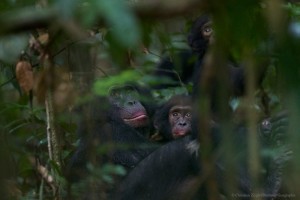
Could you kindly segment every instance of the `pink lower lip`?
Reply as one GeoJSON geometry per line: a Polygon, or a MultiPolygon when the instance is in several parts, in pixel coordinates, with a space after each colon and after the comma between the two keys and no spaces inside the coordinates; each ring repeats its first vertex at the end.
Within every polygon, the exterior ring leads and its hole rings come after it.
{"type": "Polygon", "coordinates": [[[175,133],[175,135],[181,136],[186,134],[186,132],[179,132],[175,133]]]}
{"type": "Polygon", "coordinates": [[[124,119],[124,121],[133,121],[138,120],[145,119],[148,117],[145,115],[139,115],[139,116],[132,118],[128,119],[124,119]]]}
{"type": "Polygon", "coordinates": [[[178,129],[174,131],[176,132],[172,133],[176,136],[183,136],[187,134],[188,132],[188,131],[184,129],[185,130],[178,129]]]}

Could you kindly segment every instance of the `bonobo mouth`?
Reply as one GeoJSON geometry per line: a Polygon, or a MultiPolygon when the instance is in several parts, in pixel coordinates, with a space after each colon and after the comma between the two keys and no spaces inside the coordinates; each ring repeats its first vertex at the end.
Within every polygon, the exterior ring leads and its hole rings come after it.
{"type": "Polygon", "coordinates": [[[172,132],[174,133],[172,134],[174,138],[177,138],[182,137],[189,134],[190,131],[185,129],[178,129],[172,132]]]}
{"type": "Polygon", "coordinates": [[[123,120],[127,122],[133,121],[146,120],[148,118],[147,115],[143,114],[136,116],[132,118],[124,118],[123,120]]]}
{"type": "Polygon", "coordinates": [[[185,131],[179,131],[173,134],[176,136],[183,136],[187,134],[187,132],[185,131]]]}
{"type": "Polygon", "coordinates": [[[139,113],[130,118],[123,118],[124,122],[132,127],[136,128],[139,127],[143,127],[148,125],[148,116],[144,113],[139,113]]]}

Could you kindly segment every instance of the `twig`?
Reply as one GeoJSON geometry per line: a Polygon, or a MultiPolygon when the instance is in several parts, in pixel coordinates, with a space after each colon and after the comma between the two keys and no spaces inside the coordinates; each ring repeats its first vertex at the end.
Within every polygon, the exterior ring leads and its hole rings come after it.
{"type": "Polygon", "coordinates": [[[163,57],[157,54],[152,52],[152,51],[147,49],[147,52],[152,55],[156,56],[160,58],[164,58],[163,57]]]}
{"type": "MultiPolygon", "coordinates": [[[[48,27],[52,24],[59,23],[57,16],[59,16],[59,9],[50,9],[32,10],[20,9],[14,12],[10,12],[5,15],[1,15],[0,22],[1,25],[0,30],[0,35],[2,34],[22,32],[30,30],[37,28],[48,27]]],[[[206,1],[200,0],[186,0],[176,1],[176,3],[172,0],[155,0],[151,1],[141,1],[137,3],[131,4],[131,7],[136,16],[141,19],[155,19],[170,18],[187,14],[197,11],[206,7],[206,1]]],[[[103,19],[99,17],[98,21],[98,25],[103,25],[103,19]]]]}
{"type": "Polygon", "coordinates": [[[30,163],[31,163],[31,165],[35,167],[37,171],[45,181],[51,188],[55,188],[54,181],[53,177],[50,175],[49,171],[45,166],[41,165],[38,159],[34,159],[33,157],[30,157],[28,158],[30,163]]]}
{"type": "Polygon", "coordinates": [[[0,87],[2,87],[10,82],[16,78],[14,75],[13,77],[12,77],[8,80],[1,84],[0,87]]]}
{"type": "Polygon", "coordinates": [[[103,73],[106,77],[110,77],[109,76],[101,67],[95,67],[95,69],[97,69],[103,73]]]}
{"type": "Polygon", "coordinates": [[[159,69],[159,71],[166,72],[168,72],[176,74],[177,77],[179,81],[181,86],[184,86],[184,84],[181,79],[180,76],[177,71],[173,70],[159,69]]]}

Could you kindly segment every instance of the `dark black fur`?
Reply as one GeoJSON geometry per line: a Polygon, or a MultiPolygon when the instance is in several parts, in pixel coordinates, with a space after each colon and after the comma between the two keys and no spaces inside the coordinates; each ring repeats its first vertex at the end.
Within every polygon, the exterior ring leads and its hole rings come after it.
{"type": "MultiPolygon", "coordinates": [[[[119,164],[128,169],[135,167],[137,163],[149,154],[154,148],[145,136],[145,133],[154,131],[150,122],[148,126],[140,128],[134,128],[124,123],[124,122],[119,115],[119,108],[105,97],[96,97],[91,101],[83,106],[82,106],[81,111],[82,111],[78,129],[78,134],[80,137],[80,142],[78,147],[69,164],[68,176],[71,181],[75,181],[86,175],[86,166],[89,161],[95,165],[109,161],[115,164],[119,164]],[[100,155],[95,153],[101,148],[106,148],[103,154],[100,155]]],[[[151,97],[148,92],[137,87],[135,87],[139,94],[150,102],[141,102],[145,108],[151,121],[154,110],[153,105],[149,105],[151,101],[151,97]]]]}
{"type": "Polygon", "coordinates": [[[176,87],[181,86],[188,83],[192,81],[195,63],[197,62],[198,58],[196,54],[190,50],[183,50],[175,53],[174,56],[170,57],[168,56],[163,58],[157,66],[153,74],[154,77],[157,78],[157,83],[153,84],[152,88],[157,89],[162,89],[170,87],[176,87]]]}
{"type": "Polygon", "coordinates": [[[161,200],[176,199],[178,193],[184,185],[185,181],[198,175],[200,171],[200,165],[198,164],[196,155],[197,149],[192,153],[185,147],[193,140],[188,136],[168,143],[154,152],[146,158],[130,173],[122,183],[114,199],[121,200],[161,200]]]}

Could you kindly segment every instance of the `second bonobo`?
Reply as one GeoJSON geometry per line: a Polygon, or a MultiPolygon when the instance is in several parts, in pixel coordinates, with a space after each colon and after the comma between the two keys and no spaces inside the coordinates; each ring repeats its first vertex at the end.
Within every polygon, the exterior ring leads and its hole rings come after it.
{"type": "Polygon", "coordinates": [[[175,95],[160,107],[155,114],[154,119],[154,126],[157,132],[156,132],[155,136],[161,136],[155,139],[165,142],[185,136],[191,133],[192,111],[192,101],[190,97],[185,95],[175,95]]]}
{"type": "MultiPolygon", "coordinates": [[[[109,96],[109,100],[111,103],[119,113],[120,118],[127,124],[132,127],[136,128],[141,127],[145,127],[149,126],[149,117],[147,112],[145,106],[144,107],[139,99],[140,94],[139,93],[134,87],[129,85],[124,85],[126,86],[118,87],[114,87],[110,89],[109,96]]],[[[147,135],[144,133],[142,133],[142,135],[147,135]]]]}
{"type": "Polygon", "coordinates": [[[70,161],[69,165],[68,176],[72,182],[85,177],[87,173],[87,164],[91,163],[96,164],[110,162],[121,165],[128,169],[135,167],[140,161],[152,152],[156,148],[149,142],[148,135],[153,131],[151,121],[154,109],[151,104],[151,95],[145,90],[139,87],[131,85],[124,85],[126,86],[114,87],[110,90],[108,97],[96,97],[81,107],[82,111],[77,131],[80,138],[79,145],[76,151],[70,161]]]}

